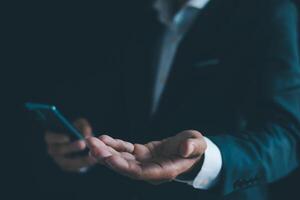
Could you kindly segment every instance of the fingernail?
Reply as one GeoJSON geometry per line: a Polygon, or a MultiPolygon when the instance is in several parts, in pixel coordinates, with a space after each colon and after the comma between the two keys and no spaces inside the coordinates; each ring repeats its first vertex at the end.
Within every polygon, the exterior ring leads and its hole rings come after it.
{"type": "Polygon", "coordinates": [[[86,143],[84,141],[80,141],[78,144],[79,149],[83,150],[84,149],[86,148],[86,143]]]}
{"type": "Polygon", "coordinates": [[[194,145],[192,142],[188,147],[186,156],[188,157],[189,156],[193,153],[194,149],[194,145]]]}

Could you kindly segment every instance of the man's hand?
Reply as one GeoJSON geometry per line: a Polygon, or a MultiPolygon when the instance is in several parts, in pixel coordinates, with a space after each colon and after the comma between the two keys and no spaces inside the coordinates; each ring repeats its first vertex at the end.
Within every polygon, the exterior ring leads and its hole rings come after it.
{"type": "MultiPolygon", "coordinates": [[[[70,138],[65,134],[54,133],[48,131],[45,135],[45,139],[48,149],[49,154],[62,170],[70,172],[79,172],[83,169],[93,165],[96,163],[95,159],[87,155],[83,156],[71,157],[69,155],[82,151],[86,148],[86,144],[84,140],[71,142],[70,138]]],[[[75,127],[78,128],[81,133],[86,137],[92,137],[92,129],[90,125],[87,120],[83,119],[79,119],[74,122],[75,127]]]]}
{"type": "Polygon", "coordinates": [[[121,174],[137,180],[143,180],[155,184],[161,183],[175,179],[177,176],[189,171],[199,162],[206,149],[206,143],[203,136],[198,131],[188,130],[180,133],[175,136],[159,141],[153,141],[144,145],[138,144],[133,144],[118,139],[114,139],[106,135],[100,136],[99,138],[91,137],[86,139],[88,147],[90,148],[90,155],[96,159],[101,163],[107,166],[113,170],[121,174]]]}

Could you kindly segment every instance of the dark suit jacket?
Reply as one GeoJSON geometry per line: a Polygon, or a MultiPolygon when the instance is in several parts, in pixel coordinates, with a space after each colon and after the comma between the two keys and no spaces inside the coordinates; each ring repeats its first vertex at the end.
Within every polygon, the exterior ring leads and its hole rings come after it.
{"type": "Polygon", "coordinates": [[[144,8],[130,14],[125,25],[121,23],[119,32],[121,35],[115,41],[123,44],[123,48],[114,51],[116,58],[112,60],[113,65],[113,77],[109,83],[112,89],[106,91],[99,91],[98,97],[88,98],[91,94],[81,95],[85,97],[77,108],[83,105],[95,105],[107,98],[105,105],[93,106],[93,111],[86,107],[85,114],[99,129],[116,136],[136,142],[143,142],[168,137],[187,129],[196,129],[212,140],[221,150],[223,165],[218,185],[210,191],[200,191],[181,183],[167,183],[160,186],[152,186],[138,182],[132,182],[130,186],[134,193],[146,199],[217,199],[268,199],[268,184],[280,179],[298,167],[299,162],[300,112],[300,71],[297,38],[297,11],[295,6],[290,0],[254,0],[250,1],[232,0],[225,1],[212,0],[206,9],[201,12],[179,47],[170,76],[157,113],[151,119],[150,112],[153,78],[153,63],[156,42],[161,30],[153,10],[144,8]]]}

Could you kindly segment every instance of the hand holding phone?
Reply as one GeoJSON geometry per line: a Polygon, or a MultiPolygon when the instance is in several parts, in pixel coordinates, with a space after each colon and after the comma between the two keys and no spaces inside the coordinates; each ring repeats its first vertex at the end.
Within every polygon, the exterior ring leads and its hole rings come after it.
{"type": "Polygon", "coordinates": [[[93,158],[89,157],[84,138],[92,136],[93,134],[92,128],[90,124],[86,119],[82,118],[78,119],[73,123],[70,122],[57,110],[55,106],[43,104],[30,103],[26,103],[25,107],[34,114],[44,127],[46,131],[45,136],[45,140],[49,154],[62,170],[70,172],[79,172],[86,169],[92,165],[93,165],[97,162],[93,158]]]}
{"type": "MultiPolygon", "coordinates": [[[[66,134],[57,133],[49,131],[47,131],[45,135],[45,139],[47,146],[48,152],[58,166],[63,170],[69,172],[79,172],[97,163],[96,161],[87,154],[78,154],[75,158],[74,156],[70,157],[69,155],[76,155],[76,153],[84,151],[86,149],[86,145],[84,140],[71,140],[71,137],[66,134]]],[[[80,119],[74,121],[74,126],[82,133],[84,137],[92,136],[92,129],[90,125],[86,119],[80,119]]]]}

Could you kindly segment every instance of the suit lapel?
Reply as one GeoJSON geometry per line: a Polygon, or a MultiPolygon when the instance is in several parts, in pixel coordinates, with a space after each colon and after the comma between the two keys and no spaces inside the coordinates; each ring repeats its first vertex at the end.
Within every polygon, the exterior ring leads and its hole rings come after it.
{"type": "Polygon", "coordinates": [[[189,94],[189,88],[193,87],[192,80],[188,78],[193,71],[192,66],[193,62],[203,59],[209,58],[213,52],[216,52],[216,45],[220,43],[218,40],[218,30],[223,22],[222,14],[225,13],[226,9],[220,1],[216,0],[215,2],[208,5],[208,7],[201,12],[181,42],[176,53],[174,62],[165,90],[162,95],[161,102],[157,112],[154,117],[154,121],[159,121],[173,115],[174,113],[189,94]]]}
{"type": "MultiPolygon", "coordinates": [[[[209,53],[214,50],[215,46],[218,42],[216,37],[218,30],[223,22],[222,13],[226,13],[226,7],[224,7],[220,0],[214,0],[208,6],[197,18],[179,45],[165,90],[162,95],[162,99],[156,114],[152,118],[151,123],[164,119],[173,114],[189,92],[188,89],[191,85],[192,81],[187,78],[192,71],[189,66],[197,59],[206,58],[209,53]]],[[[135,43],[128,48],[129,51],[135,49],[129,57],[134,58],[133,62],[123,67],[123,83],[124,93],[127,111],[131,122],[131,128],[139,132],[148,127],[150,118],[150,109],[151,107],[155,73],[155,56],[157,52],[157,43],[162,33],[162,26],[157,20],[157,13],[151,8],[146,15],[148,16],[146,21],[142,21],[141,26],[137,28],[142,32],[137,32],[134,39],[135,43]]],[[[230,7],[228,1],[226,1],[228,7],[230,7]]]]}

